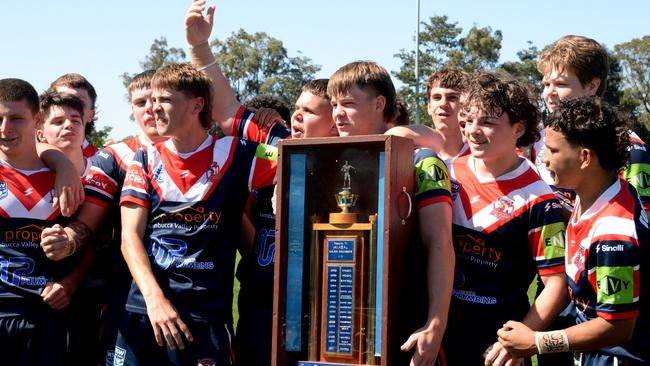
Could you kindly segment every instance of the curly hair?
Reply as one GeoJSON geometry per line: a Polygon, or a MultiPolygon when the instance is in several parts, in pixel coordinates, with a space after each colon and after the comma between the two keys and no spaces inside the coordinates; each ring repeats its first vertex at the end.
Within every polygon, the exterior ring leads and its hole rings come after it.
{"type": "Polygon", "coordinates": [[[507,74],[484,72],[479,72],[471,78],[464,107],[471,105],[477,107],[487,113],[495,113],[499,118],[503,113],[507,114],[512,124],[521,121],[525,122],[525,130],[522,136],[518,138],[516,146],[521,147],[527,147],[540,139],[539,127],[541,116],[537,99],[529,88],[522,82],[507,74]]]}
{"type": "Polygon", "coordinates": [[[274,109],[280,116],[284,121],[289,122],[291,119],[291,111],[289,106],[285,99],[281,97],[273,95],[267,94],[262,94],[254,97],[244,104],[245,106],[252,109],[269,108],[274,109]]]}
{"type": "Polygon", "coordinates": [[[600,97],[579,97],[561,101],[558,109],[551,114],[548,121],[548,127],[563,134],[571,145],[585,147],[595,152],[601,166],[608,170],[620,170],[627,163],[629,156],[631,123],[628,118],[600,97]]]}

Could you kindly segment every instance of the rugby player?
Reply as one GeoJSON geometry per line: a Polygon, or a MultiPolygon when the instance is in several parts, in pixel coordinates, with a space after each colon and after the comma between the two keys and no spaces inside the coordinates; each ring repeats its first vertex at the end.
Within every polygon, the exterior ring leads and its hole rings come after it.
{"type": "Polygon", "coordinates": [[[212,92],[210,79],[188,64],[174,64],[158,69],[152,80],[154,111],[158,133],[171,138],[148,151],[138,150],[127,172],[121,200],[122,214],[122,250],[134,280],[127,302],[126,320],[120,328],[115,351],[115,361],[131,365],[146,364],[194,364],[211,362],[222,365],[232,365],[231,339],[232,335],[232,292],[235,252],[243,208],[250,190],[273,184],[275,173],[277,152],[274,148],[230,137],[220,139],[206,134],[212,123],[212,92]]]}
{"type": "MultiPolygon", "coordinates": [[[[74,73],[69,73],[60,76],[50,84],[50,88],[60,92],[68,93],[77,96],[84,104],[84,127],[86,136],[94,131],[94,123],[96,115],[96,106],[97,94],[95,89],[91,83],[82,75],[74,73]]],[[[81,146],[85,157],[88,158],[94,156],[98,150],[98,147],[93,146],[85,137],[81,146]]]]}
{"type": "Polygon", "coordinates": [[[563,264],[564,232],[565,227],[559,203],[546,183],[542,181],[527,160],[518,154],[516,146],[529,146],[538,136],[538,125],[541,115],[533,98],[524,85],[510,77],[484,72],[475,76],[470,83],[467,94],[464,132],[471,154],[454,159],[450,165],[453,206],[453,242],[456,258],[454,281],[448,326],[443,345],[447,362],[451,365],[500,364],[514,361],[497,341],[496,332],[507,319],[517,318],[535,329],[544,329],[564,304],[562,298],[567,295],[563,264]],[[527,289],[538,273],[546,287],[531,308],[528,302],[527,289]]]}
{"type": "Polygon", "coordinates": [[[629,121],[602,99],[595,97],[581,97],[560,102],[548,122],[543,161],[556,186],[574,190],[577,196],[566,234],[566,274],[569,285],[569,293],[576,306],[576,325],[564,329],[547,332],[536,332],[524,324],[509,320],[498,332],[499,340],[509,352],[521,356],[558,352],[575,351],[576,365],[640,365],[650,361],[650,324],[648,320],[648,305],[643,300],[647,291],[647,270],[650,239],[647,216],[635,188],[618,174],[628,160],[630,152],[629,121]]]}
{"type": "Polygon", "coordinates": [[[65,300],[59,297],[52,299],[52,291],[59,292],[60,282],[67,274],[64,267],[49,261],[39,247],[41,228],[63,220],[59,208],[52,205],[55,174],[44,165],[37,155],[35,133],[36,125],[41,118],[38,95],[30,84],[20,79],[1,79],[0,84],[0,230],[0,263],[3,267],[0,279],[0,351],[4,363],[15,365],[34,365],[39,364],[66,365],[66,332],[65,315],[61,309],[65,300]]]}

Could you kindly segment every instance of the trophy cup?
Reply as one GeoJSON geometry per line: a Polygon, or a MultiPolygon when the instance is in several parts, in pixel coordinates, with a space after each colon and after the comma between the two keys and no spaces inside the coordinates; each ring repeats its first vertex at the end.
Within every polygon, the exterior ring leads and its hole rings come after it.
{"type": "Polygon", "coordinates": [[[344,181],[342,189],[335,196],[337,206],[343,210],[339,213],[330,213],[330,223],[335,224],[351,224],[357,222],[357,213],[350,212],[350,209],[355,206],[358,196],[357,194],[351,192],[351,183],[350,170],[356,169],[346,160],[340,171],[344,172],[344,181]]]}

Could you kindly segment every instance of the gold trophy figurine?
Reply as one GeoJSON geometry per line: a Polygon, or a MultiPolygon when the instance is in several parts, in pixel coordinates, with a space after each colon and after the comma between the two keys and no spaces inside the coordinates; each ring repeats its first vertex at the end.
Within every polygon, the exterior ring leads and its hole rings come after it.
{"type": "Polygon", "coordinates": [[[341,213],[330,213],[330,223],[335,224],[352,224],[357,222],[357,213],[350,212],[350,209],[355,206],[358,196],[357,194],[351,192],[351,183],[350,170],[356,170],[347,160],[340,170],[344,173],[344,180],[342,190],[335,195],[337,206],[341,208],[341,213]]]}

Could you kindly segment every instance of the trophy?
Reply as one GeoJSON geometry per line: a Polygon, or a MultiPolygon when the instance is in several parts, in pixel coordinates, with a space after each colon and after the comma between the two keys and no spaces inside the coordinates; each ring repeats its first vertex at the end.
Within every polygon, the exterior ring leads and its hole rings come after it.
{"type": "Polygon", "coordinates": [[[330,223],[337,224],[351,224],[357,222],[357,214],[349,211],[354,205],[355,207],[358,196],[357,194],[351,192],[351,183],[350,170],[356,169],[346,161],[340,170],[344,173],[344,181],[342,189],[335,196],[337,206],[341,208],[341,213],[330,213],[330,223]]]}
{"type": "Polygon", "coordinates": [[[278,190],[278,206],[276,226],[276,255],[272,365],[307,366],[346,365],[402,365],[405,354],[398,349],[407,336],[399,328],[411,314],[400,311],[401,303],[411,299],[403,294],[405,283],[403,268],[409,265],[404,259],[409,245],[411,218],[402,214],[410,205],[404,192],[412,192],[414,183],[413,168],[401,162],[413,160],[413,148],[410,140],[393,136],[372,136],[287,140],[280,143],[278,190]]]}

